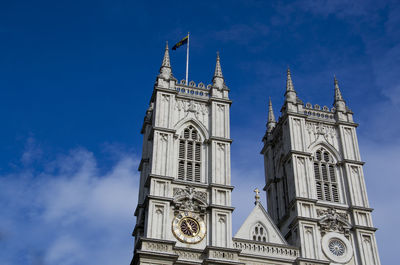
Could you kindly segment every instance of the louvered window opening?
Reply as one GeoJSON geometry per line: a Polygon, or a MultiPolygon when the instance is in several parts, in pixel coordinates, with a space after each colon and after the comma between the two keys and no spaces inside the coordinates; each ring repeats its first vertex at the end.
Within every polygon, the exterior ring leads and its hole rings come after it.
{"type": "Polygon", "coordinates": [[[316,184],[317,196],[319,200],[323,200],[333,202],[339,202],[338,180],[336,174],[336,167],[334,163],[333,158],[325,149],[321,149],[316,152],[315,156],[314,165],[313,164],[314,169],[316,184]]]}
{"type": "Polygon", "coordinates": [[[183,180],[197,182],[201,182],[201,144],[199,135],[197,131],[193,126],[189,126],[189,127],[185,129],[179,141],[178,172],[178,179],[183,180]]]}

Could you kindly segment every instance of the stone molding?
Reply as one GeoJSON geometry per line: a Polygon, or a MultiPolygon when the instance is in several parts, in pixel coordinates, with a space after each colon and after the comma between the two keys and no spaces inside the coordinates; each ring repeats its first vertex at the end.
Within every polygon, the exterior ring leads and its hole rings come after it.
{"type": "Polygon", "coordinates": [[[233,241],[233,247],[239,250],[241,250],[240,255],[253,255],[271,258],[277,258],[286,260],[290,260],[294,261],[295,259],[299,257],[300,253],[299,249],[295,247],[276,244],[260,242],[240,239],[234,238],[233,241]]]}

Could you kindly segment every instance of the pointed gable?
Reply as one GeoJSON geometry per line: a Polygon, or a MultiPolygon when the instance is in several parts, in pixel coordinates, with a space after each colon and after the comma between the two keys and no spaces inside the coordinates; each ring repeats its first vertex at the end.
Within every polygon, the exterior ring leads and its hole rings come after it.
{"type": "Polygon", "coordinates": [[[287,242],[281,234],[279,230],[273,222],[269,215],[260,202],[256,202],[255,206],[250,214],[246,219],[239,229],[234,238],[242,239],[259,241],[268,243],[283,244],[287,245],[287,242]]]}

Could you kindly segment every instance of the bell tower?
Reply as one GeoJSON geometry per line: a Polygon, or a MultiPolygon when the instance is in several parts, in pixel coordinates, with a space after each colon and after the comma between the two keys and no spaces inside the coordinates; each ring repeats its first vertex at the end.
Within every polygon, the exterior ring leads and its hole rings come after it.
{"type": "Polygon", "coordinates": [[[156,80],[141,132],[143,136],[143,144],[142,157],[139,168],[140,174],[140,185],[138,203],[135,213],[137,219],[133,234],[135,241],[134,255],[131,264],[174,264],[178,262],[199,262],[212,256],[214,257],[217,250],[222,249],[231,256],[238,251],[232,249],[232,218],[231,193],[230,150],[231,145],[229,119],[230,105],[229,92],[222,73],[219,54],[217,54],[215,72],[210,85],[196,84],[192,81],[186,84],[184,79],[179,82],[173,76],[167,43],[159,75],[156,80]]]}
{"type": "Polygon", "coordinates": [[[296,264],[341,264],[364,265],[380,265],[375,235],[376,228],[373,226],[371,214],[373,210],[369,205],[363,172],[363,163],[360,155],[356,132],[358,124],[353,121],[353,113],[348,107],[342,96],[336,77],[334,79],[334,100],[333,107],[305,104],[299,99],[293,85],[290,71],[288,68],[285,97],[285,101],[281,109],[281,115],[276,122],[270,100],[267,128],[263,141],[264,145],[261,153],[264,158],[268,212],[288,243],[299,248],[301,252],[296,264]]]}

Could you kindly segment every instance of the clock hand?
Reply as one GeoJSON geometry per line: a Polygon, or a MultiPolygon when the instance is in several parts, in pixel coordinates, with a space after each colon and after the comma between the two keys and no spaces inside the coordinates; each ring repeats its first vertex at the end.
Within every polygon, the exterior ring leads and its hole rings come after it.
{"type": "Polygon", "coordinates": [[[185,220],[185,222],[188,228],[192,235],[194,234],[194,232],[190,224],[190,223],[185,220]]]}

